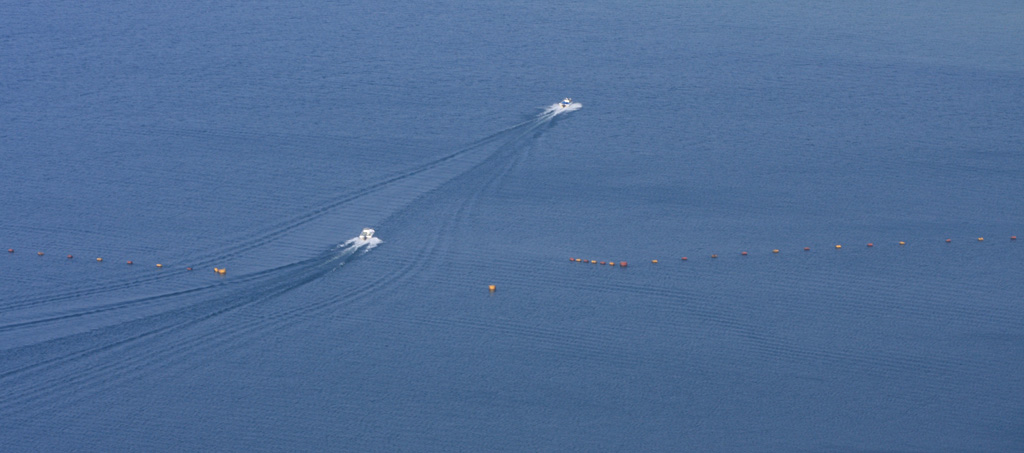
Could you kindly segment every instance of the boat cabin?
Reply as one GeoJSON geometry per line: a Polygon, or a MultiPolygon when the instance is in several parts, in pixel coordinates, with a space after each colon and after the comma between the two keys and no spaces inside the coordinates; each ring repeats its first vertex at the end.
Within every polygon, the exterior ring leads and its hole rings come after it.
{"type": "Polygon", "coordinates": [[[359,239],[364,240],[368,240],[368,239],[372,238],[375,233],[375,230],[370,228],[364,228],[359,236],[359,239]]]}

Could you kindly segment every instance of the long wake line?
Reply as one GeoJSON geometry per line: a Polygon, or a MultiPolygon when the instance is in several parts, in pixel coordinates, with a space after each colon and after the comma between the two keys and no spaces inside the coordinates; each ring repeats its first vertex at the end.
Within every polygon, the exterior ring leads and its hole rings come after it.
{"type": "MultiPolygon", "coordinates": [[[[405,179],[422,174],[441,165],[500,141],[505,141],[492,152],[497,152],[510,146],[540,127],[551,122],[558,115],[582,109],[582,104],[575,102],[563,108],[558,103],[548,106],[534,117],[522,122],[498,131],[468,144],[450,153],[396,174],[352,192],[345,193],[310,211],[274,225],[264,232],[193,260],[191,266],[197,269],[214,265],[270,243],[288,233],[364,196],[377,192],[405,179]]],[[[47,294],[11,302],[6,308],[21,308],[109,292],[169,278],[187,271],[183,269],[179,271],[153,273],[145,277],[103,282],[92,287],[81,287],[70,293],[58,294],[47,294]]]]}

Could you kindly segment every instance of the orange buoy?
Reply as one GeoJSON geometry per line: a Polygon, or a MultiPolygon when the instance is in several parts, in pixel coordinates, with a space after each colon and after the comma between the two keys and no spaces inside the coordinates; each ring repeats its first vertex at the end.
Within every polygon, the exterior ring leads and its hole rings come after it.
{"type": "Polygon", "coordinates": [[[496,290],[496,286],[492,284],[493,285],[489,285],[489,292],[495,292],[496,290]]]}
{"type": "Polygon", "coordinates": [[[616,263],[613,261],[609,262],[608,264],[613,267],[616,266],[616,263]]]}
{"type": "Polygon", "coordinates": [[[804,251],[808,251],[811,249],[808,247],[804,247],[803,251],[804,249],[804,251]]]}
{"type": "Polygon", "coordinates": [[[653,265],[654,264],[656,264],[659,262],[657,261],[659,260],[656,259],[652,260],[653,265]]]}
{"type": "Polygon", "coordinates": [[[220,275],[224,275],[226,273],[226,269],[222,268],[218,270],[218,272],[220,275]]]}
{"type": "Polygon", "coordinates": [[[741,255],[746,256],[748,255],[748,252],[744,251],[743,252],[742,250],[741,255]]]}
{"type": "Polygon", "coordinates": [[[576,262],[580,262],[583,261],[579,258],[576,258],[575,260],[576,262]]]}
{"type": "Polygon", "coordinates": [[[717,258],[718,256],[717,254],[713,254],[712,253],[711,258],[717,258]]]}
{"type": "Polygon", "coordinates": [[[978,240],[979,242],[984,240],[984,239],[983,237],[979,237],[978,240]]]}
{"type": "Polygon", "coordinates": [[[779,253],[779,249],[773,249],[772,252],[776,254],[779,253]]]}
{"type": "Polygon", "coordinates": [[[97,258],[96,259],[97,262],[101,262],[104,260],[100,257],[99,257],[97,258]]]}
{"type": "Polygon", "coordinates": [[[625,261],[623,261],[619,263],[620,267],[627,267],[627,262],[625,261]]]}
{"type": "Polygon", "coordinates": [[[836,246],[835,244],[835,248],[837,249],[841,249],[842,247],[842,246],[837,244],[836,246]]]}
{"type": "Polygon", "coordinates": [[[948,238],[946,239],[945,240],[946,243],[951,243],[951,238],[948,238]]]}
{"type": "Polygon", "coordinates": [[[38,257],[39,256],[43,256],[44,254],[44,253],[40,251],[41,252],[37,252],[38,257]]]}
{"type": "Polygon", "coordinates": [[[684,256],[684,257],[681,258],[682,261],[687,261],[688,259],[688,258],[684,256]]]}
{"type": "Polygon", "coordinates": [[[156,264],[156,267],[161,268],[163,267],[162,264],[158,264],[160,263],[156,264]]]}
{"type": "Polygon", "coordinates": [[[132,265],[133,263],[133,261],[129,260],[127,262],[128,265],[132,265]]]}
{"type": "Polygon", "coordinates": [[[873,247],[873,243],[869,243],[868,242],[867,247],[873,247]]]}
{"type": "Polygon", "coordinates": [[[591,260],[590,263],[595,264],[597,264],[597,261],[595,260],[591,260]]]}
{"type": "Polygon", "coordinates": [[[902,246],[906,244],[904,241],[900,241],[899,244],[900,245],[902,246]]]}

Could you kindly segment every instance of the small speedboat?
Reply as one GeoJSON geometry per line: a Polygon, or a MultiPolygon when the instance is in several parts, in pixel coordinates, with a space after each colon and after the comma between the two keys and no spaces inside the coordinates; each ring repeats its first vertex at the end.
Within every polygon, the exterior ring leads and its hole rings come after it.
{"type": "Polygon", "coordinates": [[[359,239],[364,241],[369,239],[372,238],[375,233],[375,230],[370,228],[364,228],[360,234],[359,239]]]}
{"type": "Polygon", "coordinates": [[[572,103],[572,99],[567,97],[562,101],[559,104],[561,108],[564,108],[568,106],[572,103]]]}

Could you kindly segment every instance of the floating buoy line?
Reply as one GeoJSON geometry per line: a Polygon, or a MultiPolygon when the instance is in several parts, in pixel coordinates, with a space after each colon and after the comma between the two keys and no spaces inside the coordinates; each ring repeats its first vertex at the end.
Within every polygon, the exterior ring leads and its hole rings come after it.
{"type": "MultiPolygon", "coordinates": [[[[226,275],[226,269],[222,268],[218,268],[214,267],[214,273],[221,275],[226,275]]],[[[161,269],[165,267],[162,263],[156,263],[154,267],[161,269]]],[[[103,263],[104,259],[102,257],[98,257],[94,259],[98,263],[103,263]]],[[[7,249],[8,254],[15,254],[15,249],[11,248],[7,249]]],[[[42,257],[46,254],[42,251],[37,251],[36,255],[42,257]]],[[[133,260],[127,260],[126,265],[130,266],[134,265],[133,260]]],[[[71,253],[65,256],[69,260],[73,259],[74,257],[71,253]]],[[[194,269],[191,267],[185,267],[185,271],[191,271],[194,269]]]]}
{"type": "MultiPolygon", "coordinates": [[[[613,267],[626,268],[628,265],[627,261],[621,261],[607,260],[599,261],[595,259],[586,259],[574,257],[570,257],[569,260],[574,263],[586,263],[604,266],[613,267]]],[[[214,267],[214,273],[220,275],[226,275],[226,269],[214,267]]],[[[745,257],[749,255],[748,251],[744,250],[737,253],[741,256],[745,257]]],[[[780,254],[782,249],[771,249],[771,254],[780,254]]],[[[155,263],[155,267],[159,269],[166,268],[162,263],[155,263]]],[[[900,246],[905,246],[908,242],[899,240],[896,244],[900,246]]],[[[1012,242],[1017,240],[1017,235],[1011,235],[1008,239],[1012,242]]],[[[8,254],[15,254],[15,248],[7,248],[8,254]]],[[[94,259],[98,263],[103,263],[104,259],[101,256],[94,259]]],[[[866,248],[874,248],[875,244],[871,242],[866,244],[866,248]]],[[[45,253],[42,250],[35,253],[40,257],[44,257],[45,253]]],[[[976,242],[985,242],[985,237],[977,237],[976,242]]],[[[680,261],[685,262],[689,261],[688,256],[682,256],[680,261]]],[[[835,243],[834,248],[837,250],[841,250],[843,246],[835,243]]],[[[947,238],[943,241],[948,244],[952,243],[952,238],[947,238]]],[[[652,259],[650,263],[655,264],[659,263],[659,259],[652,259]]],[[[495,291],[495,286],[490,284],[489,289],[491,292],[495,291]]],[[[803,247],[803,252],[809,252],[811,247],[803,247]]],[[[715,259],[720,256],[717,254],[711,254],[710,258],[715,259]]],[[[131,266],[135,263],[131,260],[127,260],[126,264],[131,266]]],[[[69,253],[66,258],[71,260],[75,257],[69,253]]],[[[185,267],[185,271],[192,271],[193,267],[185,267]]]]}
{"type": "MultiPolygon", "coordinates": [[[[570,262],[579,263],[587,263],[605,265],[616,266],[616,261],[600,261],[589,259],[570,257],[570,262]]],[[[773,254],[781,254],[781,249],[773,249],[769,252],[773,254]]],[[[869,241],[866,245],[867,248],[875,248],[875,243],[869,241]]],[[[903,246],[907,245],[907,241],[899,241],[895,243],[899,246],[903,246]]],[[[739,251],[739,255],[745,257],[749,255],[748,251],[739,251]]],[[[833,249],[840,250],[843,248],[842,244],[835,244],[833,249]]],[[[619,263],[619,267],[623,268],[627,267],[627,262],[623,261],[619,263]]],[[[1011,242],[1017,240],[1017,235],[1012,235],[1008,238],[1011,242]]],[[[977,237],[976,242],[985,242],[985,237],[977,237]]],[[[686,256],[682,256],[680,261],[685,262],[690,259],[686,256]]],[[[809,247],[802,247],[803,252],[808,252],[812,249],[809,247]]],[[[719,258],[719,254],[710,254],[711,259],[719,258]]],[[[952,238],[946,238],[944,243],[952,243],[952,238]]],[[[651,264],[656,264],[660,261],[657,259],[652,259],[651,264]]]]}

